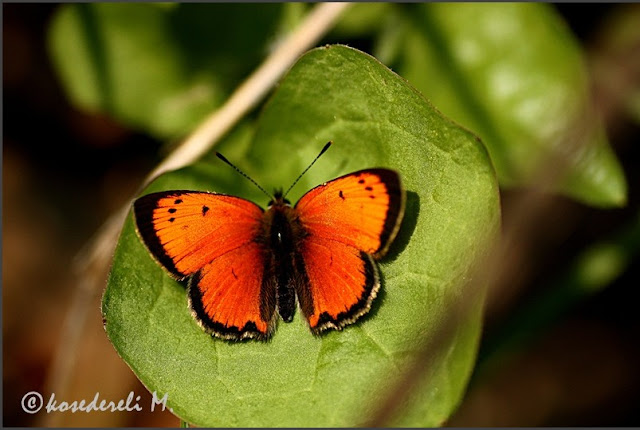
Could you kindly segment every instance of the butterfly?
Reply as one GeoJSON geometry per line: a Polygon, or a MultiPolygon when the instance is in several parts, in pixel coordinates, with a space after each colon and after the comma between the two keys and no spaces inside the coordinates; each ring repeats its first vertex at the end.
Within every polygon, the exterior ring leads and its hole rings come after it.
{"type": "MultiPolygon", "coordinates": [[[[201,327],[213,336],[229,340],[268,339],[274,334],[278,313],[285,322],[292,322],[297,303],[314,335],[330,329],[340,330],[368,312],[380,286],[380,276],[376,261],[384,256],[397,233],[404,213],[405,195],[398,173],[386,168],[372,168],[351,173],[317,186],[309,191],[292,207],[282,191],[275,192],[266,210],[252,202],[239,197],[211,192],[179,190],[152,193],[138,198],[133,206],[138,235],[156,260],[177,280],[187,280],[188,303],[193,315],[201,327]]],[[[271,197],[265,190],[221,155],[217,155],[271,197]]],[[[330,141],[288,190],[293,187],[301,177],[330,146],[330,141]]]]}

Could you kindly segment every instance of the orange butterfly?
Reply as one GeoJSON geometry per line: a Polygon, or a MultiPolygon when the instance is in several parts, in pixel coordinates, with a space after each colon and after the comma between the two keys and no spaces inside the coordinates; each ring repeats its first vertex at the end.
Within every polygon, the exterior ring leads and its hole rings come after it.
{"type": "MultiPolygon", "coordinates": [[[[143,196],[134,202],[134,213],[138,234],[155,259],[177,280],[188,279],[189,305],[195,318],[206,331],[215,336],[231,340],[254,338],[267,339],[274,333],[277,319],[276,308],[284,321],[291,322],[297,302],[313,333],[317,334],[328,329],[341,329],[367,313],[380,287],[379,273],[375,261],[383,256],[396,235],[404,212],[405,196],[398,174],[393,170],[377,168],[354,172],[317,186],[308,192],[292,207],[281,191],[275,193],[266,211],[248,200],[218,193],[179,190],[159,192],[143,196]]],[[[216,154],[267,193],[260,186],[221,156],[216,154]]],[[[330,141],[304,172],[329,148],[330,141]]]]}

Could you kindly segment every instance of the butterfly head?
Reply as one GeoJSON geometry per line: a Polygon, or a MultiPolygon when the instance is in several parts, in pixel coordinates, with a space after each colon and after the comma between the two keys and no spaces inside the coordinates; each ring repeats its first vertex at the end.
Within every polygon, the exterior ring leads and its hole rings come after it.
{"type": "Polygon", "coordinates": [[[285,198],[284,199],[283,190],[281,189],[276,189],[273,195],[273,199],[268,203],[268,207],[277,206],[289,205],[291,204],[289,200],[285,198]]]}

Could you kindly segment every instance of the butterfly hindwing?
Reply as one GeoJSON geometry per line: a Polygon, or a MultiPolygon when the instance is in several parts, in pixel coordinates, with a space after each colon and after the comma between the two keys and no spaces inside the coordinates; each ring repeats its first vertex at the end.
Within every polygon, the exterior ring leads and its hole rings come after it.
{"type": "Polygon", "coordinates": [[[219,337],[234,339],[267,337],[273,330],[275,304],[266,297],[262,281],[265,261],[265,249],[256,238],[261,235],[263,210],[253,203],[240,198],[216,193],[185,191],[167,191],[143,196],[134,203],[135,220],[138,233],[156,260],[178,280],[190,277],[188,286],[190,307],[198,322],[209,332],[219,337]]]}
{"type": "Polygon", "coordinates": [[[190,278],[188,289],[189,301],[192,312],[202,327],[208,332],[222,338],[239,340],[249,338],[267,339],[275,329],[275,290],[269,282],[263,283],[265,254],[264,249],[256,242],[250,242],[215,259],[190,278]]]}
{"type": "Polygon", "coordinates": [[[380,287],[378,270],[374,261],[384,255],[397,232],[404,210],[405,195],[397,173],[387,169],[369,169],[347,175],[316,187],[303,196],[296,205],[299,221],[307,233],[298,248],[302,256],[306,274],[306,288],[299,287],[298,296],[302,310],[306,317],[312,330],[317,333],[330,328],[339,329],[354,322],[368,311],[380,287]]]}
{"type": "Polygon", "coordinates": [[[368,311],[380,287],[378,271],[374,261],[370,255],[349,245],[319,237],[310,237],[304,242],[302,254],[306,275],[305,286],[298,286],[297,292],[301,309],[314,333],[319,333],[327,329],[339,329],[354,322],[368,311]]]}

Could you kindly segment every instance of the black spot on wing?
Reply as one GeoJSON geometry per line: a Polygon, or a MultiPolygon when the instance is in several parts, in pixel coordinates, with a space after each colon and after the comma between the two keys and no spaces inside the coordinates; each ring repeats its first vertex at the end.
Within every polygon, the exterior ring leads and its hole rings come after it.
{"type": "Polygon", "coordinates": [[[205,205],[202,208],[202,215],[204,216],[208,212],[210,208],[205,205]]]}
{"type": "Polygon", "coordinates": [[[178,210],[174,208],[170,208],[169,210],[168,208],[168,212],[173,214],[174,213],[178,210]]]}
{"type": "Polygon", "coordinates": [[[176,199],[174,202],[174,204],[179,204],[183,202],[183,200],[181,199],[176,199]]]}
{"type": "Polygon", "coordinates": [[[339,197],[343,200],[345,200],[345,198],[342,190],[340,190],[339,193],[339,197]]]}

